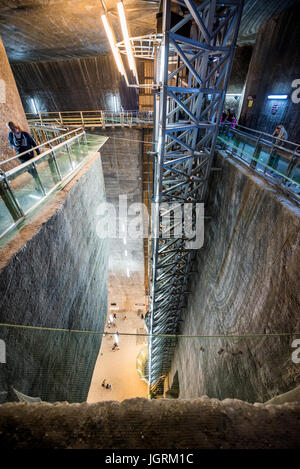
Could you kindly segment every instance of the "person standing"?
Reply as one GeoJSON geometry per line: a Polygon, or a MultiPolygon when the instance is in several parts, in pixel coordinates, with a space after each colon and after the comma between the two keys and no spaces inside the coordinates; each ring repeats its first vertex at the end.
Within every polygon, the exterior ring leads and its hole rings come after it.
{"type": "MultiPolygon", "coordinates": [[[[15,150],[17,155],[27,151],[38,146],[30,134],[26,132],[21,130],[20,127],[12,122],[8,122],[7,125],[10,131],[8,137],[10,145],[15,150]]],[[[26,162],[33,158],[34,158],[34,151],[32,151],[20,156],[19,159],[22,163],[26,162]]],[[[40,149],[36,148],[37,155],[40,155],[40,149]]]]}
{"type": "MultiPolygon", "coordinates": [[[[276,128],[273,134],[274,137],[278,137],[275,140],[275,145],[278,146],[283,146],[284,142],[283,141],[279,139],[287,140],[288,136],[288,134],[286,130],[282,124],[281,124],[276,127],[276,128]]],[[[276,152],[276,148],[272,148],[271,154],[269,158],[268,165],[269,166],[276,170],[277,170],[278,165],[279,161],[279,156],[276,152]]]]}
{"type": "MultiPolygon", "coordinates": [[[[7,125],[10,131],[8,137],[10,146],[14,149],[17,155],[22,155],[18,158],[21,163],[24,163],[35,157],[34,156],[34,151],[28,151],[38,146],[32,137],[28,132],[22,131],[19,126],[12,122],[8,122],[7,125]],[[23,155],[24,152],[28,152],[23,155]]],[[[28,171],[32,176],[35,180],[37,185],[37,189],[40,190],[40,187],[38,181],[38,175],[36,169],[32,166],[28,171]]],[[[40,150],[37,148],[35,150],[38,156],[40,154],[40,150]]]]}
{"type": "Polygon", "coordinates": [[[282,124],[281,124],[277,126],[273,134],[273,136],[275,136],[279,138],[275,140],[275,144],[278,145],[282,144],[282,143],[279,139],[287,140],[288,138],[288,134],[286,130],[282,124]]]}

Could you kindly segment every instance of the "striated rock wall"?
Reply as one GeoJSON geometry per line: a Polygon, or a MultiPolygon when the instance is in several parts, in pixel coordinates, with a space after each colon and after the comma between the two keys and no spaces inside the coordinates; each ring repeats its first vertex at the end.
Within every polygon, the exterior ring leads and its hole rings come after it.
{"type": "Polygon", "coordinates": [[[245,126],[272,134],[278,124],[283,124],[288,132],[288,140],[295,142],[300,142],[300,119],[297,99],[299,95],[299,83],[292,87],[292,83],[300,77],[300,60],[299,51],[300,33],[298,22],[300,11],[300,6],[298,1],[295,6],[285,10],[279,15],[272,18],[260,27],[250,64],[243,105],[239,123],[245,126]],[[268,100],[267,96],[273,94],[288,94],[288,100],[268,100]],[[255,99],[252,107],[248,107],[248,98],[251,94],[255,99]],[[293,91],[296,96],[292,99],[293,91]]]}
{"type": "Polygon", "coordinates": [[[151,401],[142,398],[126,400],[121,403],[112,401],[93,404],[75,404],[69,405],[64,403],[50,404],[46,403],[36,404],[7,404],[0,406],[0,447],[7,449],[23,448],[94,449],[257,449],[299,448],[299,428],[300,406],[298,402],[278,406],[258,404],[252,405],[241,401],[227,399],[222,402],[204,397],[196,400],[164,400],[151,401]]]}
{"type": "MultiPolygon", "coordinates": [[[[106,242],[98,237],[96,231],[98,206],[105,197],[104,183],[100,157],[98,153],[90,161],[63,190],[58,193],[13,240],[0,251],[0,323],[76,330],[103,331],[107,312],[107,275],[108,253],[106,242]]],[[[101,335],[4,327],[0,325],[0,338],[6,342],[6,364],[0,364],[0,397],[2,402],[13,398],[11,387],[29,396],[37,396],[46,401],[65,400],[71,402],[80,402],[86,399],[95,363],[101,342],[101,335]]]]}
{"type": "Polygon", "coordinates": [[[197,257],[197,272],[191,282],[187,311],[181,332],[185,335],[231,335],[235,337],[221,338],[180,338],[176,350],[169,379],[169,389],[172,385],[172,379],[178,370],[180,398],[192,398],[204,395],[221,399],[236,398],[251,402],[264,402],[277,395],[292,389],[299,383],[300,365],[292,362],[292,341],[299,336],[292,334],[300,331],[299,250],[299,208],[241,164],[218,154],[214,166],[223,170],[213,174],[210,184],[209,199],[205,207],[205,214],[213,218],[205,224],[205,241],[197,257]],[[240,338],[235,336],[248,334],[269,334],[269,336],[245,337],[240,338]],[[291,336],[271,336],[279,333],[291,333],[291,336]]]}
{"type": "Polygon", "coordinates": [[[113,56],[95,56],[45,62],[23,63],[12,63],[12,68],[26,112],[35,112],[30,99],[34,98],[36,106],[39,112],[83,110],[87,111],[100,109],[114,111],[121,111],[121,104],[125,110],[138,110],[138,95],[136,90],[128,87],[116,68],[113,56]]]}

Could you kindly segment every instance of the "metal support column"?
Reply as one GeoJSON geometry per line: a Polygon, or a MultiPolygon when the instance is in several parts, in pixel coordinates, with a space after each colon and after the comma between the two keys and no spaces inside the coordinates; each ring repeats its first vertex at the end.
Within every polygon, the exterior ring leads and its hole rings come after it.
{"type": "Polygon", "coordinates": [[[163,19],[163,38],[156,60],[157,111],[155,115],[155,135],[153,151],[157,156],[154,167],[153,180],[152,229],[152,260],[150,309],[145,317],[150,334],[148,359],[149,371],[149,395],[153,398],[169,370],[174,349],[174,341],[157,335],[176,335],[179,330],[180,319],[187,304],[187,299],[196,251],[186,247],[187,235],[185,231],[182,237],[173,234],[185,213],[185,204],[190,204],[191,216],[188,225],[194,229],[196,221],[197,204],[205,202],[207,197],[208,181],[212,165],[220,120],[233,59],[244,0],[206,0],[200,3],[189,0],[181,0],[180,4],[183,14],[182,19],[172,24],[171,8],[178,6],[178,0],[164,0],[163,19]],[[171,212],[171,228],[164,232],[161,209],[162,203],[177,205],[175,210],[165,210],[165,214],[171,212]]]}

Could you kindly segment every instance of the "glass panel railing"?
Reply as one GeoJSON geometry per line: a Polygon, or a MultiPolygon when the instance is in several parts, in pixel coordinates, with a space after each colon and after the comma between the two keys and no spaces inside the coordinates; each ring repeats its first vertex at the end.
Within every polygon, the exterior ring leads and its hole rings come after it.
{"type": "Polygon", "coordinates": [[[50,113],[40,113],[39,115],[27,114],[30,124],[40,125],[65,126],[75,127],[76,126],[84,125],[88,127],[98,126],[119,126],[117,127],[145,124],[149,125],[153,123],[153,111],[129,111],[117,112],[106,110],[95,110],[93,111],[74,111],[50,113]]]}
{"type": "Polygon", "coordinates": [[[62,147],[56,150],[53,150],[62,179],[63,178],[72,171],[75,166],[75,165],[71,156],[70,155],[70,151],[67,144],[62,147]]]}
{"type": "Polygon", "coordinates": [[[59,182],[60,181],[60,177],[56,162],[53,153],[49,153],[36,162],[36,167],[42,184],[46,194],[50,192],[59,182]]]}
{"type": "Polygon", "coordinates": [[[5,168],[13,161],[18,161],[18,157],[11,158],[5,161],[1,162],[0,180],[0,238],[2,243],[4,235],[29,213],[33,210],[54,190],[59,187],[61,183],[68,179],[74,170],[81,167],[86,157],[99,150],[99,139],[103,142],[103,137],[91,136],[87,136],[80,128],[73,131],[65,133],[55,140],[51,140],[41,145],[39,148],[44,150],[43,153],[18,166],[5,172],[1,168],[5,168]]]}
{"type": "Polygon", "coordinates": [[[2,187],[2,183],[0,183],[0,196],[1,194],[0,201],[0,222],[1,232],[5,232],[14,224],[14,220],[12,215],[9,210],[5,202],[6,194],[2,187]]]}
{"type": "Polygon", "coordinates": [[[284,142],[272,140],[262,133],[259,135],[254,135],[226,125],[222,125],[220,129],[217,143],[219,148],[230,151],[231,155],[243,161],[253,169],[267,177],[275,180],[282,185],[287,187],[297,194],[300,195],[300,152],[297,147],[289,142],[285,146],[284,142]]]}
{"type": "Polygon", "coordinates": [[[7,179],[14,194],[17,200],[19,205],[25,214],[40,200],[44,197],[44,194],[40,184],[39,174],[34,164],[29,164],[24,167],[22,166],[18,171],[8,175],[7,179]]]}

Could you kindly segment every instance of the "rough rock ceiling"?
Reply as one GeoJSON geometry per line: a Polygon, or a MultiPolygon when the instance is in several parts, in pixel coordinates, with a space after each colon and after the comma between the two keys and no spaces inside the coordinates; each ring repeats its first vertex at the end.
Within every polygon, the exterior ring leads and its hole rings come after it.
{"type": "MultiPolygon", "coordinates": [[[[100,0],[0,0],[0,32],[10,61],[29,61],[52,60],[109,54],[109,47],[100,17],[102,9],[100,0]]],[[[259,26],[275,14],[294,4],[299,3],[300,0],[246,0],[239,38],[239,45],[253,43],[259,26]]],[[[159,9],[160,0],[124,0],[127,16],[130,26],[131,36],[143,35],[155,31],[155,16],[159,9]]],[[[115,31],[119,31],[118,39],[121,40],[117,15],[111,14],[111,21],[115,31]]],[[[109,10],[116,9],[117,0],[105,0],[109,10]]]]}
{"type": "MultiPolygon", "coordinates": [[[[105,55],[109,53],[109,46],[101,19],[103,11],[100,0],[0,0],[0,32],[10,61],[29,61],[52,60],[100,55],[105,55]]],[[[155,18],[159,5],[159,0],[124,0],[131,35],[137,36],[155,32],[155,18]]],[[[111,13],[110,18],[114,31],[119,31],[117,39],[121,39],[118,16],[111,13]]],[[[117,0],[105,0],[108,10],[116,9],[117,0]]]]}

